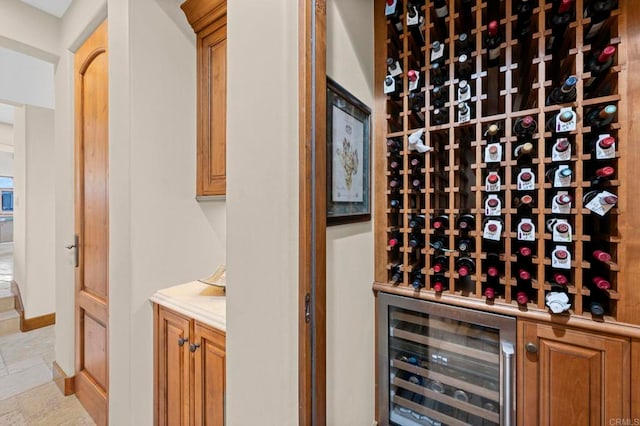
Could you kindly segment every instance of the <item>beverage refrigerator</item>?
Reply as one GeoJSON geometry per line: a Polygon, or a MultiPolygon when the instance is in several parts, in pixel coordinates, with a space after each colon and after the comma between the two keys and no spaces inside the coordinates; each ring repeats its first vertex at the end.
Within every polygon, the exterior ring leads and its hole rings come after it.
{"type": "Polygon", "coordinates": [[[427,301],[382,293],[377,296],[379,425],[417,426],[464,425],[498,425],[509,426],[515,424],[515,352],[516,322],[515,318],[427,301]]]}

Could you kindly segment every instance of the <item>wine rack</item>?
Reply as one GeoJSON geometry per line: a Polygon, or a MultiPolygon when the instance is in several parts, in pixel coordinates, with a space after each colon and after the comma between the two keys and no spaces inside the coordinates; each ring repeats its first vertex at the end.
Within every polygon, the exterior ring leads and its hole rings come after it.
{"type": "Polygon", "coordinates": [[[437,299],[499,312],[551,312],[545,298],[553,291],[566,294],[570,308],[561,314],[590,321],[640,323],[631,304],[638,301],[626,267],[633,259],[625,250],[632,243],[621,229],[631,229],[640,222],[624,216],[624,209],[638,193],[633,182],[624,181],[630,168],[628,125],[620,119],[627,116],[626,52],[624,7],[634,7],[621,3],[603,21],[584,13],[588,0],[570,2],[571,18],[563,32],[553,28],[552,20],[562,1],[529,0],[532,9],[529,20],[518,15],[519,0],[447,0],[448,15],[439,17],[441,2],[426,1],[415,6],[424,25],[407,26],[407,0],[402,0],[399,16],[384,14],[389,1],[376,1],[376,224],[376,290],[428,299],[437,299]],[[611,66],[598,75],[588,70],[605,49],[613,50],[611,66]],[[568,107],[572,111],[575,128],[558,132],[554,127],[568,107]],[[557,93],[563,82],[574,87],[575,98],[564,103],[557,93]],[[608,134],[616,144],[604,154],[593,149],[608,134]],[[385,94],[384,79],[392,74],[401,90],[385,94]],[[472,95],[463,104],[458,93],[464,76],[472,95]],[[461,230],[457,225],[463,214],[474,222],[472,230],[461,230]],[[432,62],[435,41],[444,45],[443,59],[432,62]],[[521,126],[534,119],[537,129],[527,138],[521,126]],[[595,114],[606,107],[614,114],[611,123],[595,114]],[[495,32],[494,20],[498,22],[499,53],[488,32],[495,32]],[[418,88],[411,90],[411,70],[419,72],[418,88]],[[499,240],[490,240],[490,225],[498,225],[499,240]],[[572,173],[562,181],[560,174],[566,166],[572,173]],[[590,303],[602,299],[604,313],[590,303]],[[609,209],[602,216],[593,212],[603,206],[609,209]],[[497,198],[498,206],[489,209],[490,198],[497,198]],[[533,227],[530,240],[525,240],[527,227],[533,227]],[[464,252],[458,248],[461,242],[467,246],[464,252]],[[497,174],[499,183],[490,184],[497,174]],[[466,107],[471,115],[463,118],[466,107]],[[467,62],[459,59],[466,52],[467,62]],[[566,81],[573,75],[578,81],[566,81]]]}

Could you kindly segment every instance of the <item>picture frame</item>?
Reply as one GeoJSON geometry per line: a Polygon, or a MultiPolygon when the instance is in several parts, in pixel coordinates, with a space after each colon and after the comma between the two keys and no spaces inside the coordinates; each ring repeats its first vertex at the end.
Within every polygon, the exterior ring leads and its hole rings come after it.
{"type": "Polygon", "coordinates": [[[334,225],[367,221],[371,220],[371,109],[332,79],[327,76],[327,221],[327,225],[334,225]]]}

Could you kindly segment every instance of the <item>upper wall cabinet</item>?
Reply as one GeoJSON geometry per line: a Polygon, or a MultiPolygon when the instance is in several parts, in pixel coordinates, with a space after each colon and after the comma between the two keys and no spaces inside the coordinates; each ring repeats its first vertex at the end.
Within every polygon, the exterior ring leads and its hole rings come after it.
{"type": "Polygon", "coordinates": [[[226,27],[226,0],[187,0],[181,7],[197,36],[197,175],[196,196],[218,196],[226,194],[226,100],[227,96],[226,71],[227,32],[226,27]]]}

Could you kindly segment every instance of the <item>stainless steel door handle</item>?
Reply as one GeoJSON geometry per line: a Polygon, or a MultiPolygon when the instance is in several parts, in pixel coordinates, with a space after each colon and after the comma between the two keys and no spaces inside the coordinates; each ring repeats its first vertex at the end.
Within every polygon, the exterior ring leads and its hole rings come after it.
{"type": "Polygon", "coordinates": [[[76,269],[79,265],[79,236],[75,234],[74,239],[74,244],[65,246],[66,249],[70,250],[75,249],[74,254],[74,262],[76,269]]]}
{"type": "Polygon", "coordinates": [[[513,400],[515,390],[514,383],[514,360],[515,350],[513,344],[509,342],[501,342],[501,349],[503,361],[502,391],[503,393],[502,402],[503,402],[501,411],[502,419],[501,426],[511,426],[515,424],[515,412],[513,400]]]}

